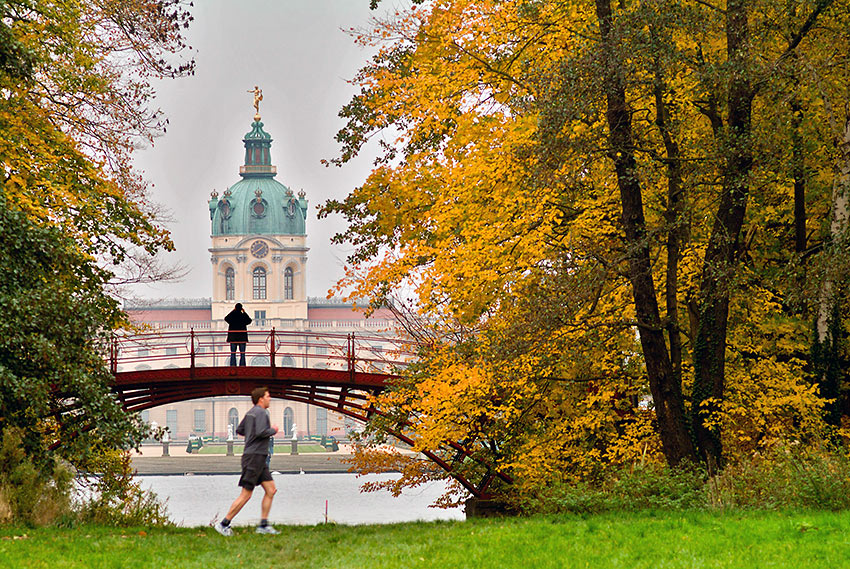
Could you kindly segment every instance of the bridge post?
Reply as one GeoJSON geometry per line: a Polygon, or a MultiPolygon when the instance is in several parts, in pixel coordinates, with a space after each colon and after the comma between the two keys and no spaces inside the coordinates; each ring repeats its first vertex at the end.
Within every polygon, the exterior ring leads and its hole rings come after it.
{"type": "Polygon", "coordinates": [[[110,342],[110,346],[109,350],[110,354],[110,369],[113,375],[117,373],[118,340],[117,335],[113,332],[112,338],[110,342]]]}
{"type": "Polygon", "coordinates": [[[518,514],[517,511],[506,504],[492,498],[481,498],[471,497],[466,500],[464,506],[464,512],[468,518],[481,518],[504,517],[518,514]]]}
{"type": "Polygon", "coordinates": [[[349,333],[348,336],[347,355],[348,369],[351,383],[355,381],[355,358],[354,337],[354,333],[349,333]]]}
{"type": "Polygon", "coordinates": [[[272,327],[270,335],[271,341],[270,358],[270,362],[272,370],[272,377],[275,377],[275,369],[276,365],[275,361],[276,355],[276,344],[275,329],[276,328],[272,327]]]}
{"type": "Polygon", "coordinates": [[[195,345],[194,341],[195,337],[194,328],[190,328],[190,368],[192,374],[195,367],[195,345]]]}

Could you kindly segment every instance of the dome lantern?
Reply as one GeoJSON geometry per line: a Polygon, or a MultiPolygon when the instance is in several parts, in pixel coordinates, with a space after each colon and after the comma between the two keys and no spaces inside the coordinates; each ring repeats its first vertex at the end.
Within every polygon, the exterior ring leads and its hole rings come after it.
{"type": "Polygon", "coordinates": [[[244,136],[245,162],[238,170],[242,179],[225,190],[221,196],[211,196],[209,207],[211,219],[211,235],[306,235],[307,200],[301,191],[296,198],[292,190],[276,180],[276,167],[271,164],[270,151],[272,138],[265,130],[257,112],[252,123],[252,130],[244,136]]]}
{"type": "Polygon", "coordinates": [[[240,167],[239,172],[243,178],[273,177],[277,174],[276,167],[271,164],[270,153],[270,148],[272,140],[271,136],[263,130],[263,123],[256,119],[252,124],[252,130],[244,136],[243,141],[245,148],[245,160],[244,165],[240,167]]]}

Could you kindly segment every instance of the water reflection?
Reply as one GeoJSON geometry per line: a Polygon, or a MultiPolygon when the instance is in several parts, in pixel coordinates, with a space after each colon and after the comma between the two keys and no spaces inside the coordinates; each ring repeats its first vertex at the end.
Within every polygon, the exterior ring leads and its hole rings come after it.
{"type": "MultiPolygon", "coordinates": [[[[378,524],[425,520],[461,520],[465,517],[461,508],[447,510],[427,507],[445,490],[445,482],[436,482],[406,491],[398,498],[394,498],[387,492],[361,493],[359,489],[364,482],[393,479],[397,474],[368,475],[358,478],[352,473],[327,474],[273,475],[278,489],[269,520],[274,524],[300,525],[323,523],[325,518],[325,501],[328,501],[328,521],[343,524],[378,524]]],[[[193,476],[139,476],[142,486],[153,490],[166,502],[171,519],[178,525],[191,526],[207,525],[215,517],[223,517],[234,498],[239,494],[238,475],[197,475],[193,476]]],[[[259,520],[262,489],[258,488],[251,500],[234,520],[234,525],[255,525],[259,520]]]]}

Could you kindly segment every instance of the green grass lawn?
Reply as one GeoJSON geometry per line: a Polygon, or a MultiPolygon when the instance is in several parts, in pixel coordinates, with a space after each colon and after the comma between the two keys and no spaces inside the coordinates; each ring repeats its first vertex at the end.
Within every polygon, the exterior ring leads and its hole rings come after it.
{"type": "Polygon", "coordinates": [[[850,567],[850,513],[814,512],[792,513],[756,512],[725,514],[696,512],[672,513],[623,513],[594,516],[563,516],[361,526],[283,526],[278,536],[255,535],[252,528],[237,528],[235,537],[225,539],[210,528],[118,529],[90,526],[67,529],[0,528],[0,567],[61,569],[68,568],[271,568],[375,568],[398,569],[421,568],[653,568],[790,568],[797,569],[850,567]]]}
{"type": "MultiPolygon", "coordinates": [[[[298,453],[323,453],[328,451],[319,444],[298,443],[298,453]]],[[[227,450],[227,446],[218,446],[206,445],[199,450],[199,454],[226,454],[227,450]]],[[[275,454],[289,454],[291,450],[291,445],[286,444],[275,445],[275,454]]],[[[234,453],[238,455],[242,453],[243,445],[234,445],[234,453]]]]}

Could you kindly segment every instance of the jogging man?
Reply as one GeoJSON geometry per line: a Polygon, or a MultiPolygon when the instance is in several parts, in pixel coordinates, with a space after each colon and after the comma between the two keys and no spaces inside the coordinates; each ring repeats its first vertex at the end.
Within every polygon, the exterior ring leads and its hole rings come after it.
{"type": "Polygon", "coordinates": [[[268,524],[268,517],[274,496],[277,490],[266,461],[269,449],[269,438],[278,433],[278,427],[270,425],[270,420],[267,412],[271,399],[268,387],[258,387],[252,391],[251,395],[254,407],[246,413],[236,430],[237,434],[245,437],[244,448],[241,460],[242,473],[238,484],[242,489],[240,494],[232,504],[226,516],[213,527],[223,536],[231,536],[233,532],[230,524],[233,519],[250,499],[256,486],[261,485],[265,492],[261,505],[261,521],[255,532],[267,534],[278,534],[277,530],[268,524]]]}

